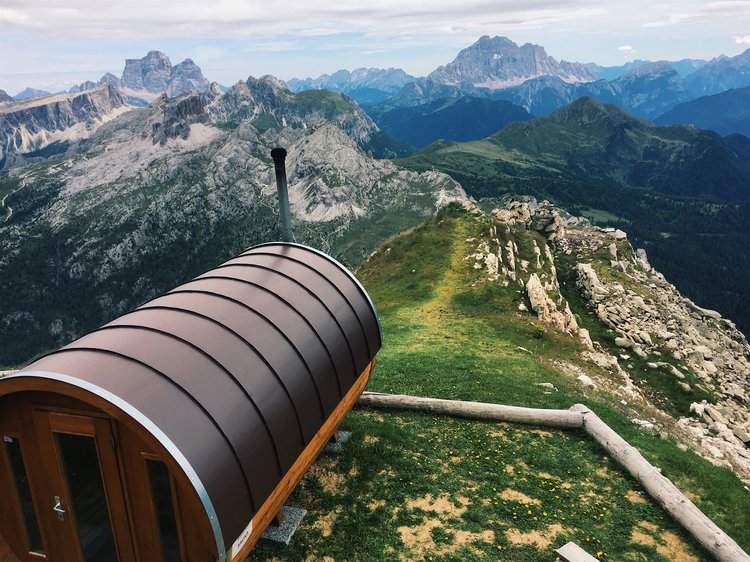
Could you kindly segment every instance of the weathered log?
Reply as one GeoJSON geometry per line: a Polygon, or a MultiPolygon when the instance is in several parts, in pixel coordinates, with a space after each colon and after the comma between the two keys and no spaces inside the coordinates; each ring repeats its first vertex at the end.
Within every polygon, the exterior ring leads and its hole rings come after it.
{"type": "Polygon", "coordinates": [[[584,405],[577,404],[569,410],[583,416],[583,429],[603,446],[610,456],[622,466],[643,485],[644,489],[692,535],[721,562],[750,562],[750,556],[741,549],[738,544],[725,533],[705,515],[686,497],[674,485],[670,480],[662,475],[634,448],[608,426],[594,413],[584,405]]]}
{"type": "Polygon", "coordinates": [[[582,428],[583,418],[582,414],[568,410],[554,410],[527,408],[469,401],[459,401],[417,397],[411,396],[364,392],[358,400],[358,404],[373,407],[393,408],[429,412],[472,419],[509,422],[569,429],[582,428]]]}

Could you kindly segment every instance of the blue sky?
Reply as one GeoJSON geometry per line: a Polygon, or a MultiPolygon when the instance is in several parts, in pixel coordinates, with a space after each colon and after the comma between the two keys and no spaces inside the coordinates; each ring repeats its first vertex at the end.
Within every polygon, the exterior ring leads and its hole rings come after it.
{"type": "Polygon", "coordinates": [[[553,58],[615,66],[636,58],[651,59],[712,58],[721,54],[735,55],[750,47],[750,0],[681,1],[660,3],[637,0],[586,0],[574,3],[558,0],[394,0],[340,1],[298,0],[273,4],[251,0],[131,0],[127,2],[92,0],[0,0],[0,88],[13,95],[27,86],[56,91],[86,80],[98,80],[106,71],[121,76],[125,58],[139,58],[154,49],[167,53],[174,64],[191,57],[202,69],[207,79],[230,85],[251,75],[273,74],[281,78],[316,76],[342,68],[399,66],[413,75],[423,75],[452,60],[459,51],[483,35],[505,35],[519,44],[528,42],[542,45],[553,58]]]}

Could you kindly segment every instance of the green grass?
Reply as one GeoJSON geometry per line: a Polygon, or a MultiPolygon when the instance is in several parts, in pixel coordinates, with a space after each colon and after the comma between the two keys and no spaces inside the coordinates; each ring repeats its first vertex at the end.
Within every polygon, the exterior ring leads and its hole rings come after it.
{"type": "MultiPolygon", "coordinates": [[[[641,494],[638,484],[624,474],[597,444],[580,432],[539,431],[523,426],[482,423],[425,415],[355,409],[343,424],[354,433],[341,455],[323,454],[289,501],[309,511],[289,548],[261,542],[250,560],[484,560],[555,561],[554,549],[572,539],[601,560],[708,560],[712,559],[664,512],[641,494]],[[551,544],[534,543],[535,533],[551,539],[551,544]]],[[[548,408],[566,408],[583,401],[693,499],[697,505],[746,549],[750,546],[750,496],[730,470],[717,468],[671,441],[645,432],[630,422],[621,403],[608,393],[582,387],[558,365],[565,362],[588,368],[579,358],[579,344],[539,323],[533,315],[517,310],[524,297],[518,285],[487,281],[467,257],[490,225],[488,217],[468,214],[453,207],[441,212],[434,220],[388,242],[356,272],[373,298],[381,317],[385,342],[368,390],[548,408]],[[554,391],[536,383],[553,383],[554,391]]],[[[519,250],[527,260],[531,239],[519,240],[519,250]]],[[[600,327],[591,334],[606,344],[607,335],[600,327]]]]}
{"type": "Polygon", "coordinates": [[[336,560],[555,561],[554,549],[574,540],[599,560],[631,560],[668,561],[678,550],[695,556],[694,560],[710,559],[658,508],[648,502],[637,483],[621,474],[613,461],[584,434],[577,432],[544,431],[520,426],[476,422],[417,414],[354,410],[344,424],[353,434],[341,453],[324,453],[287,502],[309,511],[288,547],[262,541],[250,556],[250,560],[336,560]],[[632,539],[635,532],[647,537],[644,545],[632,539]],[[672,540],[672,554],[663,542],[672,540]]]}

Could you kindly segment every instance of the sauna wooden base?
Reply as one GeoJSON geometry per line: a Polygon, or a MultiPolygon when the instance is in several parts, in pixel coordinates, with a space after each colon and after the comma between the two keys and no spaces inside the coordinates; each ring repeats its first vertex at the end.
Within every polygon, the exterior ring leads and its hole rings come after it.
{"type": "Polygon", "coordinates": [[[318,432],[313,438],[269,497],[252,519],[252,530],[247,541],[236,553],[228,552],[227,559],[233,562],[242,562],[261,537],[266,528],[272,521],[291,493],[324,448],[340,425],[346,415],[352,408],[362,393],[369,379],[375,363],[373,359],[318,432]]]}

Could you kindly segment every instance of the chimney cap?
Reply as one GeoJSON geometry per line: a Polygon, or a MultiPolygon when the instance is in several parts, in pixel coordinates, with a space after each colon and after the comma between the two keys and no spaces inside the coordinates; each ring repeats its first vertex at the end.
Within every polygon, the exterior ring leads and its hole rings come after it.
{"type": "Polygon", "coordinates": [[[282,161],[286,158],[287,154],[287,152],[284,148],[278,147],[277,147],[271,150],[271,156],[272,158],[275,162],[280,160],[282,161]]]}

